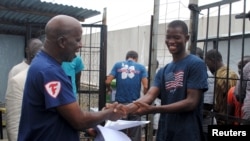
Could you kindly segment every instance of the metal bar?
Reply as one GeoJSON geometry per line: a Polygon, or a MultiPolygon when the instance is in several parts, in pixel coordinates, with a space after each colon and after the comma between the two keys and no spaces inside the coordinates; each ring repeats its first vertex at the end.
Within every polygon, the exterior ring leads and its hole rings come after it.
{"type": "Polygon", "coordinates": [[[244,13],[246,12],[236,15],[235,16],[236,19],[247,18],[249,18],[250,21],[250,10],[248,13],[244,13]]]}
{"type": "MultiPolygon", "coordinates": [[[[153,34],[152,36],[153,32],[153,14],[151,17],[150,31],[150,35],[149,48],[149,56],[148,71],[148,78],[151,78],[151,61],[152,55],[151,51],[153,47],[151,46],[153,46],[152,42],[153,34]]],[[[145,139],[146,141],[150,138],[152,141],[152,137],[151,139],[148,134],[149,132],[147,131],[151,129],[150,128],[149,125],[146,125],[145,128],[145,139]]],[[[152,125],[153,118],[151,114],[147,114],[146,117],[146,119],[151,121],[150,124],[152,125]]],[[[149,88],[151,83],[151,79],[148,79],[148,88],[149,88]]]]}
{"type": "MultiPolygon", "coordinates": [[[[227,66],[229,69],[230,62],[230,57],[231,43],[231,22],[232,8],[232,3],[230,3],[229,6],[229,20],[228,33],[228,37],[229,37],[227,41],[228,41],[228,45],[227,58],[227,66]]],[[[229,85],[228,87],[229,79],[229,70],[228,68],[227,70],[226,89],[229,90],[229,85]]],[[[226,118],[226,123],[228,123],[228,116],[226,118]]],[[[226,111],[227,115],[229,115],[228,110],[228,108],[226,111]]],[[[227,94],[226,97],[227,99],[228,95],[227,92],[226,94],[227,94]]]]}
{"type": "Polygon", "coordinates": [[[196,54],[197,42],[198,27],[199,17],[199,11],[197,11],[198,7],[198,5],[196,4],[189,4],[189,8],[191,11],[192,19],[193,19],[190,25],[191,26],[190,29],[191,30],[190,33],[191,31],[190,35],[191,33],[190,40],[190,46],[189,44],[190,51],[192,54],[196,54]]]}
{"type": "Polygon", "coordinates": [[[85,94],[98,94],[99,93],[98,89],[97,91],[90,90],[92,91],[84,90],[79,90],[78,93],[85,94]]]}
{"type": "MultiPolygon", "coordinates": [[[[205,45],[205,49],[203,49],[205,53],[205,56],[207,51],[208,38],[209,24],[210,10],[210,8],[208,8],[207,13],[208,17],[207,15],[207,24],[206,29],[207,33],[206,31],[205,45]]],[[[197,30],[197,32],[198,32],[198,31],[197,30]]],[[[198,43],[198,40],[197,41],[198,43]]]]}
{"type": "Polygon", "coordinates": [[[105,84],[107,68],[106,69],[107,65],[107,26],[105,25],[103,25],[101,29],[101,34],[100,51],[100,64],[99,81],[99,110],[103,108],[105,106],[106,102],[106,84],[105,84]]]}
{"type": "Polygon", "coordinates": [[[214,3],[201,6],[198,7],[200,11],[201,10],[206,9],[219,6],[222,5],[235,2],[239,1],[241,0],[224,0],[222,1],[216,2],[214,3]]]}
{"type": "MultiPolygon", "coordinates": [[[[154,0],[154,14],[152,23],[153,23],[151,32],[152,38],[150,53],[150,61],[149,59],[150,65],[150,75],[149,79],[152,80],[154,76],[156,71],[157,55],[158,32],[159,20],[160,0],[154,0]]],[[[150,122],[147,126],[146,124],[147,130],[145,136],[145,140],[148,141],[152,141],[153,139],[153,122],[150,122]]],[[[153,117],[151,113],[148,117],[150,121],[153,121],[153,117]]],[[[152,86],[153,82],[153,81],[150,81],[150,86],[152,86]]]]}
{"type": "MultiPolygon", "coordinates": [[[[243,34],[242,36],[242,34],[238,35],[232,35],[229,37],[227,36],[223,37],[219,37],[218,41],[224,41],[230,39],[228,38],[235,39],[242,39],[243,34]]],[[[212,41],[216,39],[216,37],[212,37],[212,38],[198,39],[197,42],[205,42],[212,41]]],[[[246,38],[250,38],[250,33],[246,33],[248,34],[244,34],[245,39],[246,38]]]]}
{"type": "Polygon", "coordinates": [[[81,23],[82,27],[86,27],[90,28],[93,27],[97,27],[101,28],[102,26],[103,25],[91,24],[82,24],[81,23]]]}
{"type": "MultiPolygon", "coordinates": [[[[241,36],[242,40],[242,48],[241,57],[241,61],[245,60],[244,59],[244,54],[245,50],[244,52],[245,48],[245,36],[246,38],[245,31],[245,18],[243,18],[243,23],[242,34],[242,38],[241,36]]],[[[242,88],[242,81],[244,81],[243,78],[243,65],[241,65],[240,80],[240,88],[242,88]]],[[[245,14],[246,10],[246,0],[244,0],[244,7],[243,11],[245,14]]],[[[243,93],[244,90],[242,89],[240,89],[240,93],[243,93]]],[[[241,98],[242,96],[242,95],[238,95],[240,96],[240,99],[243,99],[241,98]]],[[[241,102],[243,101],[239,101],[241,102]]]]}
{"type": "MultiPolygon", "coordinates": [[[[91,69],[91,62],[90,64],[92,56],[91,54],[92,46],[92,39],[93,33],[92,35],[93,31],[93,27],[90,27],[90,36],[89,40],[90,44],[89,42],[90,48],[89,53],[90,51],[90,56],[89,60],[90,60],[89,65],[90,71],[91,69]]],[[[88,75],[89,79],[88,78],[89,81],[89,85],[91,82],[91,70],[89,73],[89,77],[88,75]]],[[[90,104],[91,102],[90,98],[89,99],[88,103],[90,104]]],[[[91,94],[87,95],[90,97],[90,95],[91,94]]],[[[90,106],[89,107],[89,112],[90,110],[90,106]]],[[[89,86],[89,90],[90,92],[90,88],[89,86]]]]}

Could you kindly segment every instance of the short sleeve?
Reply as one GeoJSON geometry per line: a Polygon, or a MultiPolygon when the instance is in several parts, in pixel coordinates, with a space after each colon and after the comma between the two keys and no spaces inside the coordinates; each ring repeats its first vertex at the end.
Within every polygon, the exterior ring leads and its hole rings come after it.
{"type": "Polygon", "coordinates": [[[203,91],[207,91],[208,89],[208,85],[207,78],[208,80],[207,68],[204,62],[203,61],[199,61],[195,60],[197,61],[193,61],[194,63],[188,66],[190,66],[190,67],[188,75],[187,84],[187,88],[198,89],[202,89],[203,91]]]}
{"type": "Polygon", "coordinates": [[[42,72],[37,76],[37,83],[43,83],[36,86],[44,86],[41,88],[43,92],[44,90],[44,94],[46,109],[59,106],[60,105],[62,105],[70,103],[77,101],[76,100],[73,93],[72,88],[71,81],[66,75],[63,71],[62,69],[56,69],[52,68],[46,70],[48,71],[42,72]]]}

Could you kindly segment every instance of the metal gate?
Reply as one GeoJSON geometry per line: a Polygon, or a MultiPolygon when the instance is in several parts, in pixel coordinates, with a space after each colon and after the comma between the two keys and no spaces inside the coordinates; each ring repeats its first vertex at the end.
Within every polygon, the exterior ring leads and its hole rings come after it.
{"type": "Polygon", "coordinates": [[[105,84],[106,74],[106,70],[107,38],[107,26],[105,25],[92,25],[94,24],[88,25],[84,24],[82,25],[83,33],[83,39],[82,37],[83,46],[81,49],[80,54],[84,63],[85,68],[82,72],[81,79],[81,86],[78,91],[79,95],[78,101],[80,106],[83,110],[94,111],[96,111],[103,108],[104,107],[106,102],[105,93],[106,88],[105,84]]]}
{"type": "MultiPolygon", "coordinates": [[[[243,0],[241,7],[234,7],[234,4],[240,0],[224,0],[217,2],[199,7],[196,5],[189,5],[189,8],[192,12],[193,19],[190,21],[192,30],[191,37],[190,50],[194,55],[196,51],[196,47],[200,47],[204,50],[204,54],[211,49],[215,49],[219,51],[222,55],[224,65],[228,67],[237,73],[238,71],[238,67],[237,65],[239,61],[243,60],[243,56],[250,55],[250,50],[249,46],[250,42],[250,34],[246,32],[246,24],[249,24],[249,21],[245,19],[250,17],[250,15],[246,13],[247,0],[243,0]],[[242,9],[242,14],[232,14],[232,9],[234,8],[242,9]],[[224,16],[221,10],[225,10],[225,8],[227,12],[224,16]],[[236,31],[236,27],[241,28],[240,32],[236,31]],[[207,15],[202,18],[198,17],[203,14],[207,15]]],[[[227,114],[218,114],[214,112],[210,111],[203,111],[208,112],[212,115],[216,117],[220,117],[225,119],[227,123],[231,121],[237,121],[242,123],[247,121],[233,116],[229,116],[227,110],[227,114]]],[[[240,72],[239,77],[240,83],[244,81],[241,76],[242,72],[240,72]]],[[[229,78],[227,74],[227,83],[230,78],[229,78]]],[[[220,78],[214,77],[215,81],[220,78]]],[[[214,89],[216,92],[216,87],[214,89]]]]}

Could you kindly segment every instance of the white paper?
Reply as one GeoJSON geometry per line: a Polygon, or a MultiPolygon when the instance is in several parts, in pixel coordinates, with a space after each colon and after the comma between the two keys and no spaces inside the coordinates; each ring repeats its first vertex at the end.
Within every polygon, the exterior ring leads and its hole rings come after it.
{"type": "Polygon", "coordinates": [[[140,126],[148,123],[151,121],[134,121],[122,120],[112,121],[108,120],[105,125],[104,127],[110,128],[116,130],[120,130],[133,127],[138,126],[140,126]]]}
{"type": "Polygon", "coordinates": [[[97,127],[99,131],[97,136],[94,141],[131,141],[131,139],[124,133],[123,132],[108,128],[98,125],[97,127]]]}
{"type": "Polygon", "coordinates": [[[104,127],[100,125],[98,125],[96,130],[97,130],[98,133],[94,141],[131,141],[131,140],[126,134],[121,131],[118,130],[120,130],[128,128],[137,126],[141,126],[141,125],[149,123],[149,121],[132,121],[122,120],[112,121],[108,120],[105,125],[104,127]]]}

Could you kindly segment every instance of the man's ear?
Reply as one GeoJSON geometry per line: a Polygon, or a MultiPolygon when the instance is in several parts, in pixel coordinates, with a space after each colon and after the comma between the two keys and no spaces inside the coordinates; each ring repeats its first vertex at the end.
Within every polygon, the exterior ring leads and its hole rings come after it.
{"type": "Polygon", "coordinates": [[[61,36],[57,38],[57,43],[61,48],[65,48],[64,47],[65,38],[62,36],[61,36]]]}

